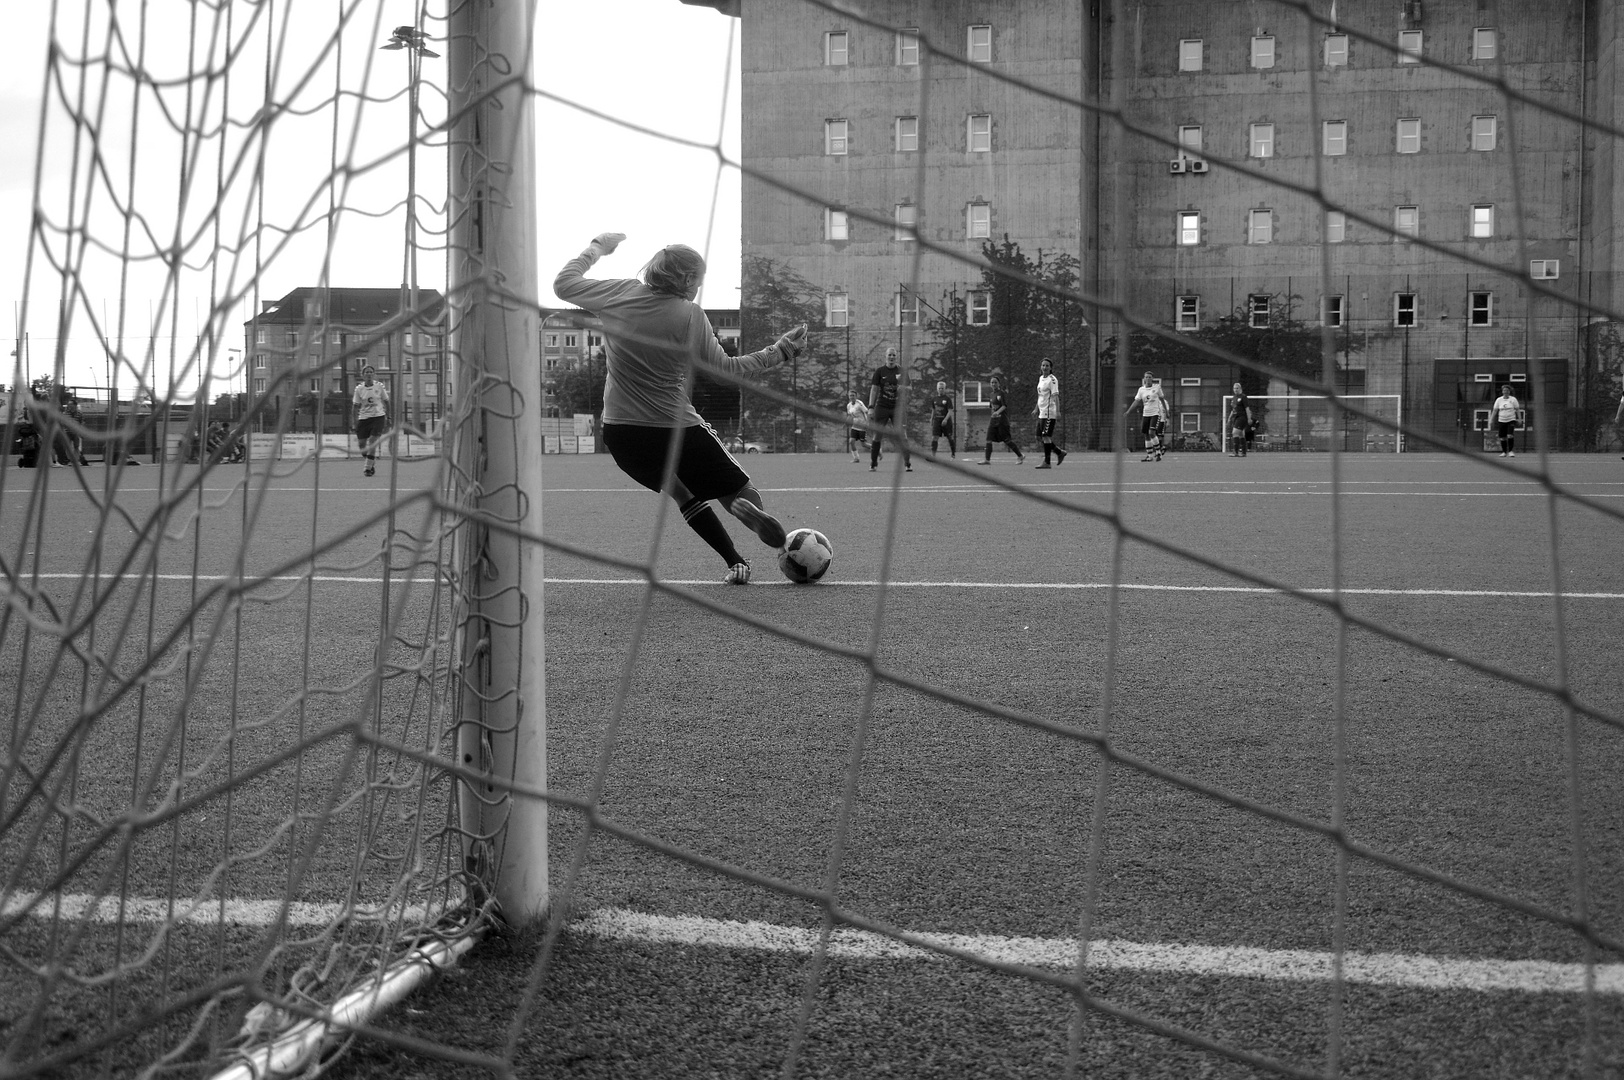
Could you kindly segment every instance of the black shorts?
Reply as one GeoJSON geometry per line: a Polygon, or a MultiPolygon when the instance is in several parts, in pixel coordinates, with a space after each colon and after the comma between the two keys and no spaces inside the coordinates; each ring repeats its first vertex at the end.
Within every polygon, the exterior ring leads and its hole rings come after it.
{"type": "Polygon", "coordinates": [[[355,429],[358,441],[362,448],[366,448],[373,442],[384,435],[388,425],[387,417],[377,416],[357,420],[355,429]]]}
{"type": "Polygon", "coordinates": [[[987,442],[1009,443],[1011,435],[1007,417],[998,417],[990,421],[987,436],[987,442]]]}
{"type": "Polygon", "coordinates": [[[1496,424],[1499,438],[1509,438],[1514,436],[1516,431],[1516,421],[1497,421],[1496,424]]]}
{"type": "MultiPolygon", "coordinates": [[[[725,448],[714,430],[706,423],[680,429],[675,476],[693,496],[703,500],[719,499],[734,495],[749,483],[749,477],[725,448]]],[[[671,447],[672,428],[610,423],[603,425],[603,441],[619,468],[639,484],[654,491],[661,491],[668,453],[671,447]]]]}
{"type": "Polygon", "coordinates": [[[850,440],[857,442],[867,442],[867,433],[865,429],[852,428],[850,431],[850,440]]]}
{"type": "Polygon", "coordinates": [[[1142,434],[1148,436],[1154,434],[1159,434],[1163,429],[1163,418],[1155,416],[1144,416],[1142,422],[1142,434]]]}
{"type": "Polygon", "coordinates": [[[1044,439],[1051,438],[1054,432],[1056,421],[1054,418],[1043,418],[1038,420],[1036,430],[1037,437],[1044,439]]]}
{"type": "Polygon", "coordinates": [[[949,416],[933,417],[931,431],[932,437],[952,437],[954,433],[953,417],[949,416]]]}

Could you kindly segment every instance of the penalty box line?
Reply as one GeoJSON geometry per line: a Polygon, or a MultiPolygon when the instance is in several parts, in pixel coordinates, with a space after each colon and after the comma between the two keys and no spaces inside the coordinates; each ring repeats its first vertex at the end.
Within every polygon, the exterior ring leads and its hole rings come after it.
{"type": "MultiPolygon", "coordinates": [[[[1537,960],[1477,959],[1416,954],[1346,952],[1341,959],[1345,982],[1380,987],[1449,991],[1581,994],[1593,985],[1596,994],[1624,995],[1624,964],[1585,964],[1537,960]]],[[[1337,957],[1332,952],[1252,947],[1146,943],[1102,938],[1089,943],[1087,965],[1090,969],[1293,982],[1330,982],[1337,957]]],[[[587,913],[569,924],[569,932],[615,941],[811,956],[818,946],[820,931],[761,922],[650,914],[605,907],[587,913]]],[[[140,923],[230,924],[257,927],[275,924],[284,906],[280,900],[171,901],[160,898],[98,898],[85,894],[42,895],[18,892],[0,904],[0,917],[26,912],[35,919],[61,918],[109,925],[122,921],[140,923]]],[[[1071,938],[922,933],[914,936],[940,946],[996,962],[1036,968],[1068,970],[1076,966],[1079,942],[1071,938]]],[[[861,961],[940,962],[949,957],[878,933],[841,928],[831,934],[829,956],[861,961]]],[[[285,920],[289,926],[323,926],[363,912],[337,904],[289,903],[285,920]]],[[[368,913],[427,923],[437,912],[413,906],[405,910],[368,913]]]]}
{"type": "MultiPolygon", "coordinates": [[[[846,587],[918,589],[1101,591],[1116,588],[1124,591],[1269,595],[1289,596],[1295,594],[1283,589],[1254,586],[1223,586],[1088,582],[1028,582],[824,580],[816,588],[846,587]]],[[[1490,599],[1552,599],[1552,592],[1531,590],[1411,589],[1345,587],[1338,590],[1311,586],[1297,591],[1306,595],[1331,596],[1339,592],[1343,596],[1407,597],[1444,597],[1490,599]]],[[[317,575],[278,575],[266,578],[243,577],[246,584],[293,583],[308,581],[313,583],[383,585],[383,577],[317,575]]],[[[578,578],[546,577],[543,582],[548,585],[638,586],[648,584],[645,578],[578,578]]],[[[179,582],[215,582],[236,580],[230,575],[158,574],[156,580],[179,582]]],[[[1615,601],[1624,599],[1624,592],[1595,592],[1563,591],[1562,599],[1615,601]]],[[[721,585],[714,579],[660,579],[661,584],[689,588],[721,585]]],[[[83,574],[53,572],[23,575],[32,580],[78,580],[83,574]]],[[[804,588],[786,580],[754,583],[750,587],[781,587],[804,588]]],[[[137,580],[151,580],[153,576],[141,574],[137,580]]],[[[404,579],[398,576],[391,580],[398,584],[404,579]]]]}

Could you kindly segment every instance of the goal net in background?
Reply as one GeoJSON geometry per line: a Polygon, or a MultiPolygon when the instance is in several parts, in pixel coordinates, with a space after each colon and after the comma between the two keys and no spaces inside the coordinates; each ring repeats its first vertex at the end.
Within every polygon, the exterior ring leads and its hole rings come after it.
{"type": "MultiPolygon", "coordinates": [[[[1328,452],[1333,448],[1349,452],[1402,452],[1403,409],[1401,395],[1344,395],[1335,400],[1322,395],[1295,394],[1247,396],[1252,426],[1247,451],[1311,451],[1328,452]]],[[[1223,395],[1223,451],[1232,451],[1232,395],[1223,395]]]]}
{"type": "Polygon", "coordinates": [[[0,471],[0,699],[7,735],[0,761],[0,1071],[13,1075],[285,1075],[308,1067],[352,1027],[478,940],[498,907],[520,924],[546,903],[544,805],[511,805],[509,784],[545,784],[540,626],[538,359],[527,22],[520,4],[405,7],[380,0],[326,6],[238,0],[165,9],[87,0],[10,13],[45,67],[31,233],[8,269],[17,320],[0,471]],[[363,476],[344,395],[373,364],[395,398],[376,478],[363,476]],[[378,287],[381,307],[363,312],[336,299],[356,283],[378,287]]]}

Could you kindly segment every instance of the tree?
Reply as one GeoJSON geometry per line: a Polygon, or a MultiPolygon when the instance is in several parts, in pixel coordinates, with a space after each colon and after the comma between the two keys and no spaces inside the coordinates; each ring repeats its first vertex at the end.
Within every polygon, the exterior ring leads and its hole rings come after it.
{"type": "MultiPolygon", "coordinates": [[[[809,327],[808,344],[797,359],[756,376],[752,381],[821,408],[839,411],[845,403],[846,360],[843,336],[817,332],[824,322],[823,292],[783,262],[755,254],[745,259],[742,279],[741,352],[753,352],[769,346],[782,334],[802,322],[809,327]]],[[[743,410],[757,422],[785,421],[794,429],[811,423],[796,410],[754,393],[744,387],[743,410]]],[[[790,440],[790,449],[809,448],[811,440],[795,434],[790,440]]]]}
{"type": "Polygon", "coordinates": [[[927,384],[999,374],[1005,384],[1012,419],[1031,414],[1036,406],[1036,387],[1041,359],[1050,358],[1062,387],[1063,417],[1074,418],[1086,415],[1090,392],[1088,374],[1089,330],[1081,304],[1071,298],[1079,286],[1079,261],[1069,253],[1029,256],[1005,234],[1001,242],[984,241],[981,253],[986,262],[977,291],[986,294],[988,318],[984,324],[970,323],[967,297],[955,296],[926,327],[935,347],[927,355],[923,375],[927,384]]]}
{"type": "Polygon", "coordinates": [[[1587,331],[1586,360],[1580,371],[1577,400],[1582,404],[1570,411],[1568,443],[1575,449],[1586,450],[1613,449],[1624,436],[1624,427],[1612,431],[1612,440],[1608,437],[1624,385],[1624,340],[1619,323],[1609,321],[1592,325],[1587,331]]]}
{"type": "Polygon", "coordinates": [[[568,417],[578,413],[601,415],[603,409],[606,369],[604,363],[594,360],[565,371],[555,380],[553,389],[560,416],[568,417]]]}

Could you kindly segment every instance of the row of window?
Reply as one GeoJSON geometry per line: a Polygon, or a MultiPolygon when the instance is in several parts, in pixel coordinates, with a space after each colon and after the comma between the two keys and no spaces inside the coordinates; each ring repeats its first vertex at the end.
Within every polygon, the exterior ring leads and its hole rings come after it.
{"type": "MultiPolygon", "coordinates": [[[[990,63],[993,58],[993,38],[991,24],[973,24],[966,27],[965,58],[971,62],[990,63]]],[[[920,33],[917,27],[897,29],[893,39],[893,61],[896,66],[917,66],[920,62],[920,33]]],[[[852,41],[850,31],[838,30],[824,33],[824,63],[829,66],[847,66],[851,63],[852,41]]]]}
{"type": "MultiPolygon", "coordinates": [[[[1471,117],[1467,147],[1472,151],[1483,152],[1498,149],[1498,115],[1484,114],[1471,117]]],[[[1272,123],[1252,123],[1247,130],[1246,157],[1259,159],[1275,157],[1279,149],[1276,136],[1276,125],[1272,123]]],[[[1397,119],[1394,134],[1394,152],[1398,154],[1419,154],[1423,148],[1422,118],[1407,117],[1397,119]]],[[[1349,145],[1349,120],[1327,120],[1322,122],[1322,138],[1321,153],[1326,156],[1342,156],[1347,154],[1349,145]]],[[[1204,128],[1200,125],[1180,125],[1177,134],[1181,162],[1200,155],[1204,149],[1204,128]]]]}
{"type": "MultiPolygon", "coordinates": [[[[1489,327],[1494,325],[1497,308],[1495,295],[1488,291],[1472,291],[1467,295],[1467,319],[1470,326],[1489,327]]],[[[1200,295],[1182,295],[1175,298],[1175,327],[1180,331],[1194,331],[1201,329],[1203,312],[1200,295]]],[[[1391,324],[1398,328],[1412,328],[1418,326],[1418,294],[1411,292],[1396,292],[1392,294],[1391,324]]],[[[1275,312],[1273,297],[1267,294],[1251,294],[1247,300],[1248,326],[1257,329],[1267,329],[1275,312]]],[[[1346,296],[1341,295],[1321,296],[1320,320],[1326,327],[1341,328],[1346,324],[1347,314],[1346,296]]]]}
{"type": "MultiPolygon", "coordinates": [[[[253,380],[253,393],[260,395],[267,393],[269,388],[269,377],[258,377],[253,380]]],[[[437,396],[437,388],[435,382],[424,382],[418,385],[423,396],[432,397],[437,396]]],[[[309,392],[319,394],[323,392],[322,379],[314,378],[309,381],[309,392]]],[[[330,389],[335,392],[341,389],[341,383],[335,379],[332,383],[330,389]]]]}
{"type": "MultiPolygon", "coordinates": [[[[992,151],[992,118],[990,114],[970,114],[965,119],[963,150],[972,153],[987,153],[992,151]]],[[[842,156],[850,153],[852,137],[851,122],[843,117],[825,120],[825,155],[842,156]]],[[[914,152],[920,149],[920,125],[918,116],[900,116],[895,118],[893,146],[896,153],[914,152]]]]}
{"type": "MultiPolygon", "coordinates": [[[[319,343],[320,337],[319,333],[306,334],[304,330],[290,327],[283,331],[283,344],[288,347],[296,347],[303,342],[310,344],[319,343]]],[[[436,348],[439,344],[437,336],[432,334],[415,335],[410,330],[402,333],[402,345],[407,348],[418,347],[428,349],[436,348]]],[[[362,339],[374,336],[371,332],[331,330],[328,339],[330,345],[343,347],[348,339],[362,339]]],[[[255,344],[262,346],[269,345],[270,330],[263,325],[255,328],[255,344]]]]}
{"type": "MultiPolygon", "coordinates": [[[[1268,207],[1247,210],[1246,229],[1246,243],[1255,245],[1274,243],[1276,211],[1268,207]]],[[[1203,242],[1202,212],[1198,209],[1185,209],[1175,213],[1175,241],[1178,246],[1197,246],[1203,242]]],[[[1473,204],[1466,215],[1466,239],[1492,239],[1495,234],[1495,208],[1493,204],[1473,204]]],[[[1420,236],[1420,207],[1416,205],[1394,206],[1393,229],[1398,238],[1420,236]]],[[[1348,239],[1347,216],[1344,211],[1329,211],[1324,214],[1324,243],[1342,243],[1348,239]]]]}
{"type": "MultiPolygon", "coordinates": [[[[431,355],[422,355],[415,358],[417,370],[428,372],[437,371],[437,358],[431,355]]],[[[268,362],[271,358],[269,354],[256,353],[252,355],[251,362],[253,368],[257,370],[266,370],[271,366],[268,362]]],[[[402,365],[402,371],[411,372],[414,368],[414,358],[410,356],[402,356],[399,361],[402,365]]],[[[366,355],[354,358],[354,366],[357,372],[363,364],[370,362],[366,355]]]]}
{"type": "MultiPolygon", "coordinates": [[[[964,235],[966,239],[986,239],[991,237],[991,208],[988,202],[977,200],[964,205],[964,235]]],[[[827,207],[824,216],[824,234],[826,241],[843,242],[852,240],[852,225],[848,211],[827,207]]],[[[898,203],[894,208],[893,240],[906,242],[913,240],[918,221],[918,207],[911,203],[898,203]]]]}
{"type": "MultiPolygon", "coordinates": [[[[1349,34],[1329,33],[1322,38],[1322,62],[1326,68],[1350,66],[1351,40],[1349,34]]],[[[1424,34],[1420,29],[1399,31],[1397,39],[1396,62],[1400,65],[1422,64],[1424,53],[1424,34]]],[[[1494,61],[1498,55],[1498,37],[1496,27],[1478,27],[1473,29],[1469,54],[1470,61],[1494,61]]],[[[1277,61],[1277,40],[1274,35],[1258,34],[1250,39],[1250,68],[1261,70],[1275,68],[1277,61]]],[[[1205,71],[1206,55],[1204,38],[1181,39],[1179,46],[1179,70],[1185,72],[1205,71]]]]}

